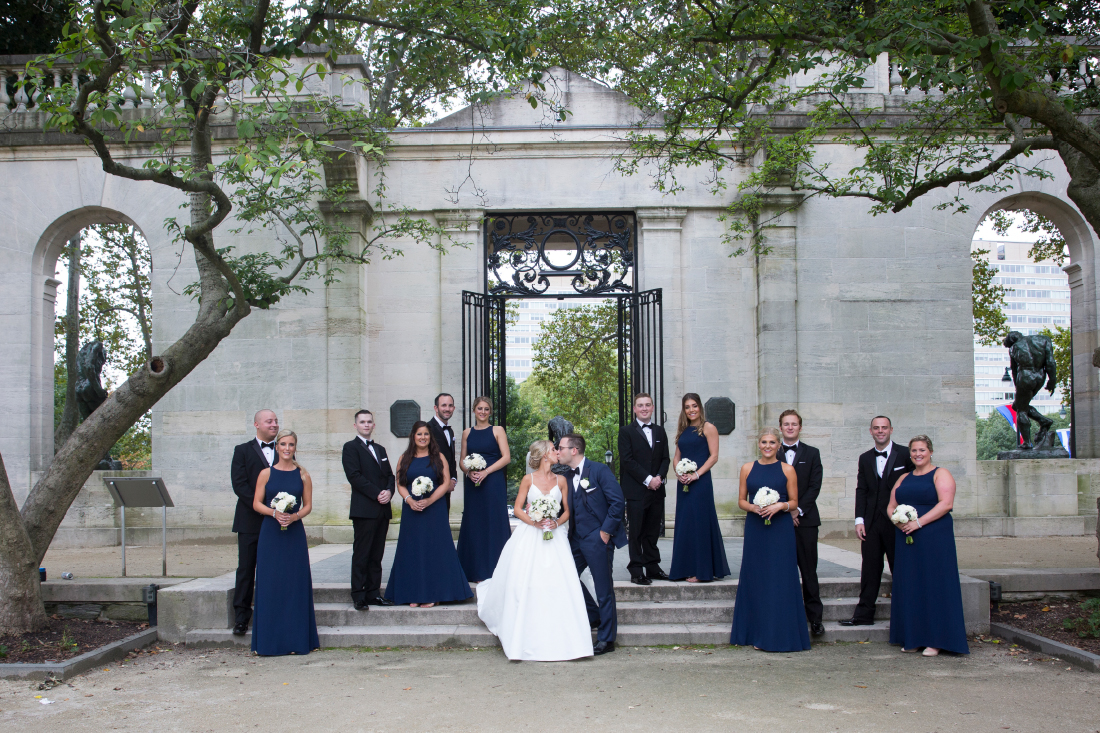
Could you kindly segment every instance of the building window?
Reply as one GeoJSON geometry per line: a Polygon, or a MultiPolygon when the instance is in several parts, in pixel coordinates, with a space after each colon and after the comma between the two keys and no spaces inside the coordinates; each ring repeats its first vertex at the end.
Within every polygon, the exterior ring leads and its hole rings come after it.
{"type": "Polygon", "coordinates": [[[1005,245],[1001,244],[997,246],[997,260],[1005,260],[1006,257],[1005,252],[1005,245]]]}

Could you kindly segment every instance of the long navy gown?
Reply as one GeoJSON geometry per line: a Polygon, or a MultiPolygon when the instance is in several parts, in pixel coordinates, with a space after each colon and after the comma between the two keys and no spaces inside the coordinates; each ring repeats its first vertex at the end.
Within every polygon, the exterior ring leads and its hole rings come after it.
{"type": "MultiPolygon", "coordinates": [[[[700,581],[707,582],[730,575],[730,571],[715,508],[712,477],[709,471],[687,486],[689,490],[685,493],[683,484],[677,483],[675,526],[672,558],[669,575],[673,581],[695,576],[700,581]]],[[[706,438],[693,427],[688,427],[680,436],[677,443],[682,457],[694,461],[700,468],[710,457],[709,446],[706,438]]]]}
{"type": "MultiPolygon", "coordinates": [[[[464,480],[464,503],[457,549],[458,555],[467,578],[473,582],[479,582],[492,576],[500,555],[511,534],[507,510],[507,491],[505,470],[492,472],[478,487],[468,476],[464,480]]],[[[501,451],[493,432],[493,426],[482,429],[472,428],[467,438],[466,447],[467,454],[476,453],[482,455],[488,467],[502,458],[501,451]]]]}
{"type": "MultiPolygon", "coordinates": [[[[962,654],[970,653],[966,635],[952,516],[948,513],[939,519],[926,524],[911,535],[914,543],[906,545],[906,536],[900,529],[896,529],[891,601],[890,644],[900,644],[904,648],[930,647],[962,654]]],[[[932,509],[939,502],[933,478],[938,468],[924,475],[908,474],[895,490],[896,503],[912,505],[920,516],[932,509]]]]}
{"type": "MultiPolygon", "coordinates": [[[[782,512],[773,516],[768,526],[758,514],[750,513],[746,516],[742,562],[739,576],[730,643],[736,645],[752,645],[767,651],[786,652],[807,650],[811,648],[797,562],[793,519],[790,513],[782,512]]],[[[778,492],[781,503],[788,500],[787,481],[779,461],[771,464],[754,463],[746,482],[750,503],[760,488],[769,487],[778,492]]]]}
{"type": "MultiPolygon", "coordinates": [[[[320,646],[315,617],[306,533],[301,521],[294,521],[284,531],[273,517],[265,516],[262,522],[258,542],[251,649],[261,655],[274,656],[292,654],[307,654],[320,646]]],[[[264,503],[268,506],[278,493],[285,492],[295,496],[298,502],[290,514],[302,507],[303,487],[300,468],[285,472],[272,467],[265,491],[264,503]]]]}
{"type": "MultiPolygon", "coordinates": [[[[401,512],[399,536],[389,579],[386,586],[385,597],[397,604],[422,604],[465,600],[473,595],[458,559],[451,533],[446,502],[440,498],[420,513],[404,505],[401,512]]],[[[427,456],[412,459],[407,471],[408,487],[418,477],[427,475],[438,489],[442,477],[435,473],[427,456]]]]}

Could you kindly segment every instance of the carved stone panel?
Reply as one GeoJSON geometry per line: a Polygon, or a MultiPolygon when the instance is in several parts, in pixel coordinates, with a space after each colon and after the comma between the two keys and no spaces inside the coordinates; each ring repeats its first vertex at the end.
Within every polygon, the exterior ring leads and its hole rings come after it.
{"type": "Polygon", "coordinates": [[[705,411],[708,421],[715,425],[720,435],[727,435],[733,432],[735,428],[735,403],[727,397],[712,397],[705,402],[705,411]]]}
{"type": "Polygon", "coordinates": [[[414,400],[398,400],[391,405],[390,412],[391,433],[397,437],[409,437],[413,424],[421,419],[421,408],[414,400]]]}

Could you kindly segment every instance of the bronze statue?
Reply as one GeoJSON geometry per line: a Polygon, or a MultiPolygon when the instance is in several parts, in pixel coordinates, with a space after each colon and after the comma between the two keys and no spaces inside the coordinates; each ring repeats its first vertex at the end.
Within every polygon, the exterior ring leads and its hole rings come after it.
{"type": "Polygon", "coordinates": [[[1029,403],[1042,390],[1045,380],[1047,389],[1053,394],[1056,386],[1057,370],[1051,338],[1041,335],[1026,336],[1016,331],[1009,331],[1002,344],[1009,349],[1011,374],[1015,389],[1013,408],[1016,412],[1018,434],[1022,439],[1021,450],[1031,450],[1037,445],[1044,445],[1054,421],[1041,413],[1029,403]],[[1031,438],[1031,418],[1039,424],[1040,430],[1033,444],[1031,438]]]}
{"type": "MultiPolygon", "coordinates": [[[[102,387],[101,372],[107,359],[103,343],[97,340],[87,344],[80,349],[77,359],[78,371],[75,388],[77,403],[81,421],[87,419],[106,399],[109,393],[102,387]]],[[[122,464],[111,456],[109,451],[97,465],[96,470],[122,470],[122,464]]]]}
{"type": "MultiPolygon", "coordinates": [[[[554,445],[556,450],[559,446],[560,439],[565,435],[574,432],[574,425],[570,422],[561,416],[556,416],[548,422],[548,438],[554,445]]],[[[564,476],[568,474],[570,469],[566,464],[556,464],[551,469],[553,473],[564,476]]]]}

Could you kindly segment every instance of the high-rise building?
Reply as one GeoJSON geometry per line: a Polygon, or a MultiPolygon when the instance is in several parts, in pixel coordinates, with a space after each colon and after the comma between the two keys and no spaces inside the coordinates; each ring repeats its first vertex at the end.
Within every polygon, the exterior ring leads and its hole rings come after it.
{"type": "MultiPolygon", "coordinates": [[[[1038,334],[1045,329],[1068,328],[1070,324],[1070,291],[1067,276],[1060,267],[1049,261],[1035,262],[1028,258],[1031,242],[976,240],[975,247],[990,250],[985,257],[998,271],[993,283],[1007,288],[1003,310],[1006,316],[1008,328],[1026,335],[1038,334]]],[[[1007,348],[984,346],[975,341],[974,355],[975,391],[976,412],[984,418],[999,406],[1011,403],[1014,398],[1014,387],[1008,376],[1009,358],[1007,348]]],[[[1032,400],[1032,405],[1045,414],[1060,412],[1062,403],[1061,390],[1056,390],[1053,396],[1044,390],[1032,400]]]]}

